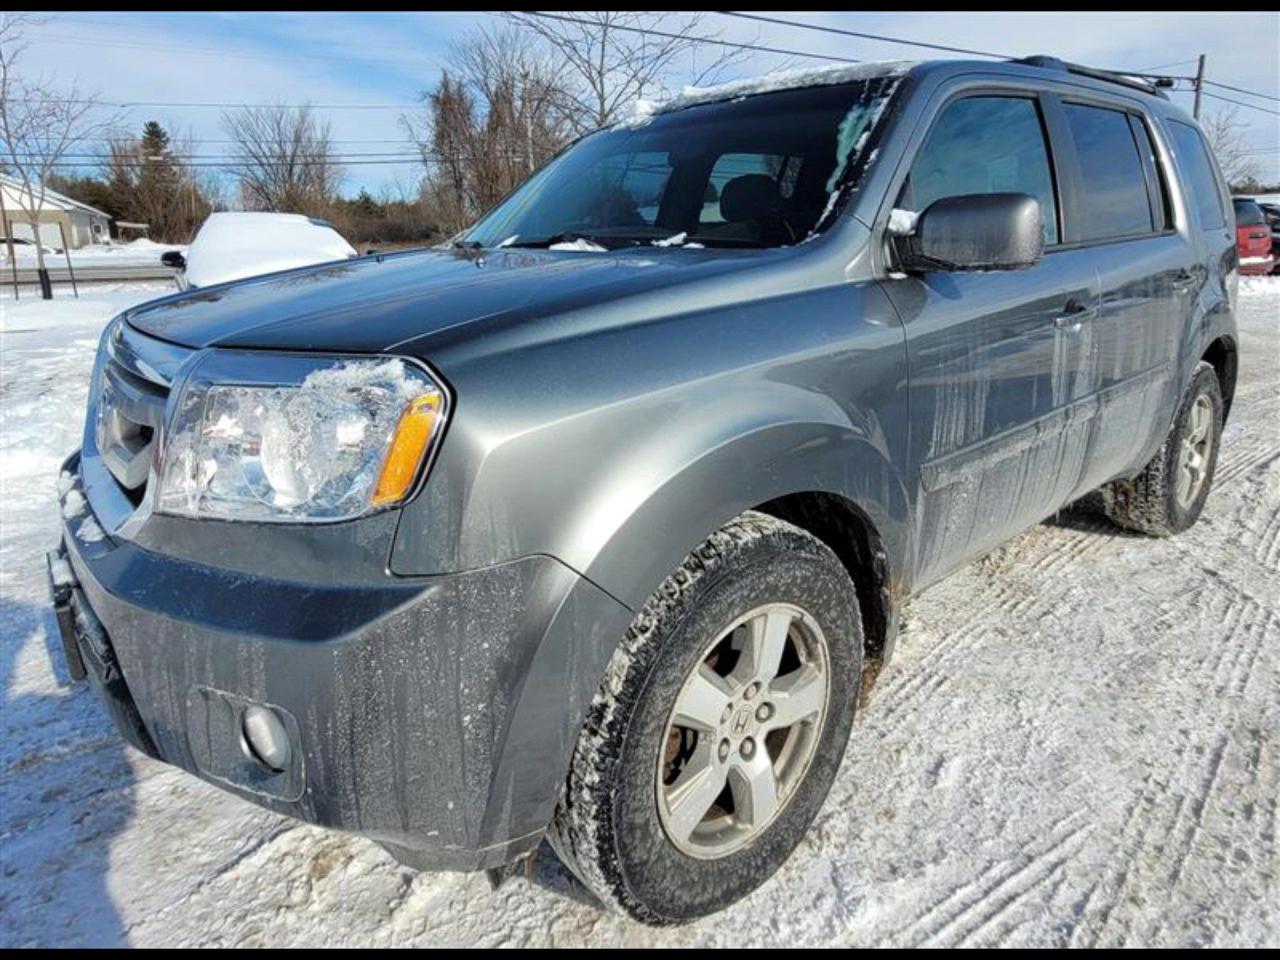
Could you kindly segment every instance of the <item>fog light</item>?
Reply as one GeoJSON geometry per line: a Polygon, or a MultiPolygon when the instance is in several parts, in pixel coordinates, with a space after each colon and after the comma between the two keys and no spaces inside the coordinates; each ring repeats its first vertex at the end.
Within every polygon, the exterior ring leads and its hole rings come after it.
{"type": "Polygon", "coordinates": [[[287,733],[283,723],[272,710],[259,706],[249,706],[242,716],[242,729],[245,748],[250,757],[271,771],[280,772],[288,765],[291,751],[287,733]]]}

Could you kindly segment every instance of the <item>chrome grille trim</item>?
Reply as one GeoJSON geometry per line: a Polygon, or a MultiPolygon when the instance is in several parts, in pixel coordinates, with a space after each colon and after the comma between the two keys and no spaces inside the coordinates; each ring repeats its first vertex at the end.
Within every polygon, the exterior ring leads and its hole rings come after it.
{"type": "Polygon", "coordinates": [[[160,440],[170,389],[182,366],[196,352],[141,334],[121,319],[116,321],[104,340],[88,412],[88,422],[82,449],[82,473],[89,501],[112,535],[125,536],[150,514],[150,492],[154,447],[160,440]]]}

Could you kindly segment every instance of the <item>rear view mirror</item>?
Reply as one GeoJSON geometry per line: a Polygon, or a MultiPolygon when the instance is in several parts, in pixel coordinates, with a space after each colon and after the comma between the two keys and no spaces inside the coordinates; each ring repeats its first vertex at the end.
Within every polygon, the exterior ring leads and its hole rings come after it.
{"type": "Polygon", "coordinates": [[[166,266],[180,270],[185,268],[186,264],[184,255],[178,251],[166,251],[161,256],[161,263],[166,266]]]}
{"type": "Polygon", "coordinates": [[[1038,201],[1029,195],[1018,193],[994,193],[949,197],[937,200],[918,216],[913,235],[899,238],[896,243],[902,269],[909,273],[953,271],[1012,270],[1025,268],[1037,263],[1043,254],[1044,238],[1042,212],[1038,201]]]}

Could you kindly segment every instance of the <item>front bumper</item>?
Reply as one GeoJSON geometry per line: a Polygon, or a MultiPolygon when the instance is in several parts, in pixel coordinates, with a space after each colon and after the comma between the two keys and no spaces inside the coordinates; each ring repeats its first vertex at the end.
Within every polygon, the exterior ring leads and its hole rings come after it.
{"type": "MultiPolygon", "coordinates": [[[[534,848],[551,817],[582,720],[631,611],[553,558],[538,556],[456,575],[347,584],[277,579],[239,573],[152,551],[129,540],[79,535],[83,517],[72,517],[50,559],[50,579],[72,676],[79,660],[124,738],[143,751],[266,807],[313,823],[369,836],[408,864],[425,869],[477,869],[498,866],[534,848]],[[270,770],[246,748],[242,717],[251,706],[267,706],[280,721],[289,739],[288,763],[270,770]]],[[[80,489],[76,457],[64,466],[80,489]]]]}

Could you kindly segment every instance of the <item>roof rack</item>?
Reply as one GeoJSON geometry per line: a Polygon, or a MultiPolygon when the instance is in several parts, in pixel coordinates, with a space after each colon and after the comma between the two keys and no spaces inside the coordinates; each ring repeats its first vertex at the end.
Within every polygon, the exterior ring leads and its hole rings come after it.
{"type": "Polygon", "coordinates": [[[1140,75],[1133,75],[1090,67],[1065,61],[1055,57],[1043,55],[1035,55],[1012,60],[1011,62],[1051,70],[1079,75],[1106,82],[1114,83],[1168,100],[1162,87],[1172,86],[1172,82],[1166,78],[1153,78],[1149,80],[1140,75]]]}

